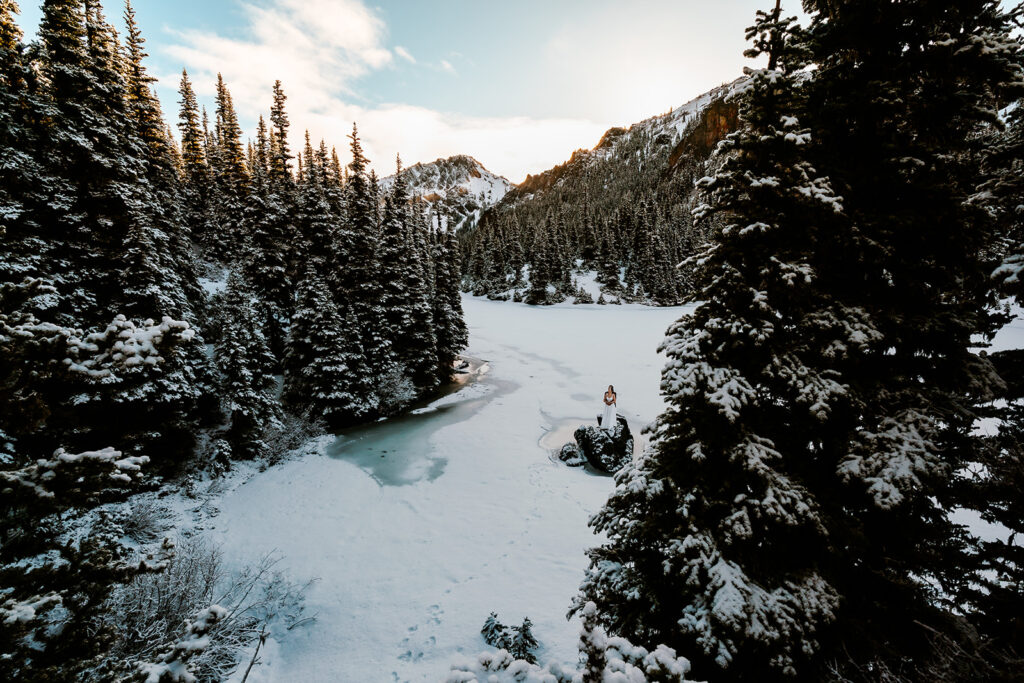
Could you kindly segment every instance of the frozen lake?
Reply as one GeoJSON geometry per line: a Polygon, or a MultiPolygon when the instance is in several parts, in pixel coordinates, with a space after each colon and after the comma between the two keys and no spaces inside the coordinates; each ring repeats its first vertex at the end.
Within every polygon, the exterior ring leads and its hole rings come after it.
{"type": "Polygon", "coordinates": [[[548,449],[567,439],[580,420],[594,421],[605,386],[615,384],[621,408],[635,434],[663,408],[658,388],[663,359],[655,352],[669,324],[686,311],[635,306],[558,306],[541,308],[465,297],[463,301],[471,338],[467,355],[484,362],[487,372],[462,390],[408,416],[344,432],[336,440],[323,439],[321,453],[292,460],[260,474],[222,498],[213,536],[223,544],[226,556],[242,562],[276,550],[295,580],[318,578],[306,601],[317,621],[284,634],[275,632],[249,682],[432,681],[442,680],[454,657],[487,650],[478,632],[489,611],[496,611],[504,622],[517,624],[529,615],[544,659],[575,660],[578,623],[565,616],[586,567],[585,549],[597,542],[585,523],[611,492],[613,480],[551,462],[548,449]]]}

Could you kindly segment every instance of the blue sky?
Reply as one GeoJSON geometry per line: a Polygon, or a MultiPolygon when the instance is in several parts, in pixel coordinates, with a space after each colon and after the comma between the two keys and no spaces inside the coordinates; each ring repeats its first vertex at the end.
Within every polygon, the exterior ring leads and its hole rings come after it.
{"type": "MultiPolygon", "coordinates": [[[[574,149],[593,146],[607,127],[632,123],[674,107],[742,73],[743,30],[767,0],[632,0],[519,0],[507,2],[376,0],[135,0],[134,5],[144,34],[166,117],[173,122],[177,112],[177,83],[182,67],[187,67],[202,101],[210,107],[216,72],[222,72],[235,101],[244,129],[251,134],[257,115],[269,109],[272,82],[279,77],[283,82],[296,145],[304,129],[341,147],[355,119],[377,172],[389,173],[397,152],[407,164],[460,153],[472,154],[487,167],[516,181],[566,160],[574,149]]],[[[22,27],[31,35],[40,17],[35,0],[22,0],[22,27]]],[[[106,15],[120,26],[121,1],[105,0],[106,15]]]]}

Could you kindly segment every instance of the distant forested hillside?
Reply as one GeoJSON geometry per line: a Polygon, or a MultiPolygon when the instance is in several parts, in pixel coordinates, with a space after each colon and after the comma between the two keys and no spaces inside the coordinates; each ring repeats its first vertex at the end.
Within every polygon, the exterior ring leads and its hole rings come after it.
{"type": "Polygon", "coordinates": [[[459,235],[465,267],[464,287],[472,293],[541,304],[558,302],[568,297],[589,301],[574,279],[593,270],[606,298],[611,301],[638,301],[661,305],[678,303],[693,289],[689,267],[676,267],[696,252],[710,236],[710,225],[692,219],[695,181],[710,172],[715,144],[738,127],[738,106],[734,96],[743,79],[710,92],[670,112],[629,127],[609,129],[593,150],[577,150],[566,163],[527,179],[484,214],[476,227],[459,235]]]}

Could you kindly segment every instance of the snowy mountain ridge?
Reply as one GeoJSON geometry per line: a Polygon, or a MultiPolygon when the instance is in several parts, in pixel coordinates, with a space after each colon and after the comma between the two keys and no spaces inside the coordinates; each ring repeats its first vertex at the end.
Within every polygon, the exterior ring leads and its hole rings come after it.
{"type": "MultiPolygon", "coordinates": [[[[474,158],[467,155],[456,155],[426,163],[418,163],[403,170],[403,175],[408,186],[410,197],[419,198],[432,204],[436,210],[442,211],[448,217],[448,224],[458,229],[475,223],[483,211],[502,200],[514,186],[509,180],[490,171],[474,158]]],[[[381,181],[382,188],[386,191],[393,185],[395,176],[391,175],[381,181]]]]}
{"type": "Polygon", "coordinates": [[[719,140],[734,129],[737,106],[732,96],[740,92],[749,79],[744,76],[713,89],[663,114],[653,116],[626,127],[614,127],[607,130],[593,149],[577,149],[566,162],[536,175],[530,175],[520,184],[514,187],[493,210],[502,211],[532,200],[555,188],[572,193],[578,192],[578,186],[584,178],[600,178],[606,187],[627,176],[654,178],[690,159],[705,161],[719,140]]]}
{"type": "Polygon", "coordinates": [[[618,127],[609,129],[589,154],[599,158],[607,158],[613,155],[624,143],[642,136],[648,138],[649,144],[642,150],[650,155],[654,147],[669,146],[673,147],[681,141],[688,127],[717,100],[728,99],[733,95],[739,93],[748,79],[744,76],[715,88],[664,114],[653,116],[624,128],[618,127]]]}

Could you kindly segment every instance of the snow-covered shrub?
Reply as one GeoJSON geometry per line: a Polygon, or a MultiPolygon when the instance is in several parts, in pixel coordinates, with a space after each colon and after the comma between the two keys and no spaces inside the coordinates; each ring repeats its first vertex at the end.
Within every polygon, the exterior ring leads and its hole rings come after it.
{"type": "Polygon", "coordinates": [[[390,415],[398,412],[416,400],[417,396],[416,387],[401,367],[394,367],[378,378],[376,390],[380,408],[380,412],[384,415],[390,415]]]}
{"type": "Polygon", "coordinates": [[[42,458],[22,467],[0,471],[0,669],[0,680],[73,680],[92,657],[109,643],[109,632],[89,628],[114,585],[127,581],[139,573],[161,570],[171,549],[168,545],[143,558],[120,542],[124,533],[109,513],[89,514],[96,505],[121,498],[142,482],[141,469],[149,460],[144,456],[125,456],[111,448],[71,454],[60,448],[49,458],[42,458]]]}
{"type": "Polygon", "coordinates": [[[532,622],[527,616],[520,626],[508,627],[499,621],[496,612],[491,612],[482,627],[481,633],[486,643],[500,650],[507,650],[514,659],[520,659],[532,664],[537,662],[533,651],[540,647],[532,632],[532,622]]]}
{"type": "Polygon", "coordinates": [[[225,567],[219,547],[201,538],[182,539],[163,573],[140,576],[114,592],[106,605],[105,614],[95,628],[117,628],[117,637],[102,665],[95,670],[92,680],[102,681],[126,670],[132,671],[136,662],[159,662],[181,637],[181,625],[206,606],[216,603],[227,611],[208,634],[206,648],[190,657],[189,669],[200,681],[211,682],[221,680],[234,669],[240,656],[259,636],[262,626],[280,624],[287,627],[303,620],[303,598],[307,585],[295,584],[276,568],[279,558],[270,555],[238,571],[230,571],[225,567]]]}
{"type": "Polygon", "coordinates": [[[285,413],[279,423],[268,427],[262,435],[262,441],[266,444],[267,450],[264,456],[269,464],[277,463],[289,452],[301,446],[311,439],[326,433],[326,426],[322,419],[312,415],[310,411],[306,411],[298,415],[289,413],[285,413]]]}
{"type": "MultiPolygon", "coordinates": [[[[517,659],[505,649],[480,654],[474,659],[453,664],[445,683],[686,683],[690,665],[687,659],[677,656],[673,649],[662,645],[651,651],[632,644],[625,638],[609,637],[596,620],[596,605],[590,601],[579,611],[583,622],[579,643],[580,669],[566,668],[554,661],[543,667],[521,658],[517,659]]],[[[505,628],[497,620],[497,616],[493,611],[484,626],[483,635],[499,633],[505,628]]],[[[516,631],[525,642],[530,626],[528,618],[516,631]]]]}
{"type": "Polygon", "coordinates": [[[581,287],[576,290],[574,297],[574,304],[593,304],[594,300],[593,296],[588,291],[581,287]]]}
{"type": "Polygon", "coordinates": [[[167,528],[166,522],[168,515],[168,510],[151,499],[136,496],[122,512],[118,521],[125,536],[139,543],[151,542],[157,539],[167,528]]]}
{"type": "Polygon", "coordinates": [[[198,612],[193,621],[187,623],[185,637],[174,645],[154,663],[140,662],[136,664],[137,680],[144,683],[196,683],[197,677],[189,670],[191,660],[200,656],[208,649],[211,643],[210,633],[224,620],[228,613],[226,609],[218,605],[212,605],[198,612]]]}

